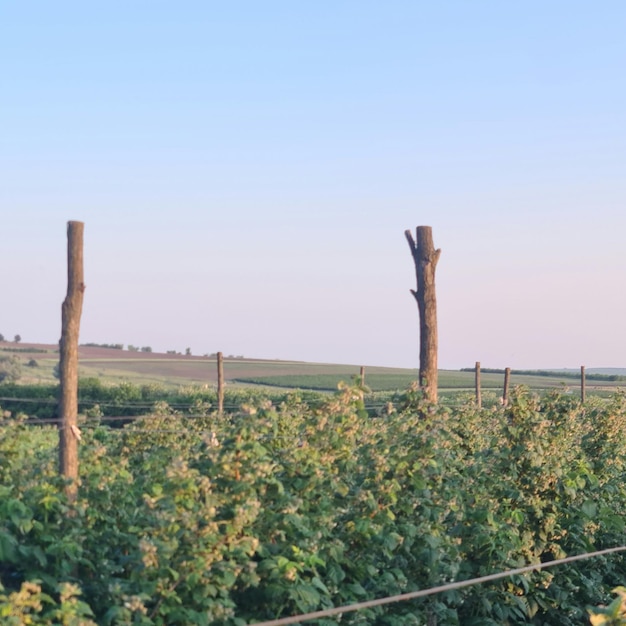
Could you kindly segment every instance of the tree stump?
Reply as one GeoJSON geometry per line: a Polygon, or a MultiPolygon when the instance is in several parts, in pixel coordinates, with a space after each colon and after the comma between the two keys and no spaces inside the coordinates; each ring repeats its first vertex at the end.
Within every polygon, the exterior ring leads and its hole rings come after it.
{"type": "Polygon", "coordinates": [[[433,243],[432,230],[431,226],[419,226],[416,230],[416,238],[414,239],[410,230],[406,230],[405,234],[415,263],[417,284],[417,290],[410,290],[417,302],[420,320],[420,351],[419,384],[427,399],[436,404],[438,397],[438,368],[437,364],[438,348],[436,294],[435,285],[435,271],[441,253],[440,249],[435,250],[433,243]]]}

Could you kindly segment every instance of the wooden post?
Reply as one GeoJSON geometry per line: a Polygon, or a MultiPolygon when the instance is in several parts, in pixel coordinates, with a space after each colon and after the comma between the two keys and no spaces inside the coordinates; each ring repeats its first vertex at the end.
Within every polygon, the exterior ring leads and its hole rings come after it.
{"type": "Polygon", "coordinates": [[[416,269],[417,290],[410,290],[417,302],[420,319],[420,351],[419,384],[427,399],[432,402],[437,402],[438,390],[438,379],[437,356],[438,345],[435,279],[435,271],[441,253],[440,249],[435,250],[433,245],[432,228],[428,226],[419,226],[416,230],[416,239],[414,240],[410,230],[404,232],[409,245],[416,269]]]}
{"type": "Polygon", "coordinates": [[[583,404],[586,400],[586,383],[585,370],[585,366],[581,366],[581,401],[583,404]]]}
{"type": "Polygon", "coordinates": [[[475,362],[475,383],[476,403],[478,408],[481,408],[482,404],[481,392],[480,367],[480,362],[475,362]]]}
{"type": "Polygon", "coordinates": [[[70,502],[74,502],[77,496],[78,462],[78,444],[80,433],[77,423],[78,407],[78,342],[84,290],[83,259],[83,239],[84,223],[70,220],[67,226],[68,248],[68,283],[67,294],[62,306],[62,332],[60,344],[60,371],[59,434],[60,438],[59,455],[59,467],[61,475],[70,480],[66,488],[66,493],[70,502]]]}
{"type": "Polygon", "coordinates": [[[224,396],[224,383],[223,360],[223,356],[222,352],[217,352],[218,388],[218,410],[220,414],[223,412],[224,396]]]}
{"type": "Polygon", "coordinates": [[[503,406],[508,406],[508,399],[510,379],[511,368],[505,368],[504,378],[503,401],[503,406]]]}
{"type": "Polygon", "coordinates": [[[365,385],[365,368],[366,367],[362,366],[360,368],[360,385],[363,386],[365,385]]]}

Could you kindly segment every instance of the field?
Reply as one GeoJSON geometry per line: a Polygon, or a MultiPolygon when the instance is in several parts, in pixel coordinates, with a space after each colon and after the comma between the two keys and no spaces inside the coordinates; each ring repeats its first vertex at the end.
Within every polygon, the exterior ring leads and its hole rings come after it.
{"type": "MultiPolygon", "coordinates": [[[[79,352],[79,377],[84,378],[96,378],[105,383],[131,382],[138,385],[156,384],[172,388],[184,385],[215,386],[217,382],[216,357],[136,352],[117,349],[81,346],[79,352]]],[[[285,389],[301,388],[322,391],[334,391],[340,381],[350,382],[360,371],[360,365],[313,363],[290,361],[250,359],[226,357],[224,361],[225,380],[231,386],[252,386],[285,389]]],[[[0,346],[0,356],[16,355],[24,364],[21,382],[31,384],[56,382],[53,371],[58,359],[57,346],[37,344],[18,344],[3,342],[0,346]],[[36,362],[36,367],[25,366],[32,359],[36,362]]],[[[417,369],[366,366],[365,383],[373,391],[405,390],[418,376],[417,369]]],[[[553,376],[538,376],[526,374],[512,374],[511,386],[524,385],[537,390],[560,388],[573,389],[579,387],[579,381],[571,375],[567,377],[555,372],[553,376]]],[[[439,370],[439,387],[443,395],[472,391],[474,387],[474,373],[454,370],[439,370]]],[[[597,381],[587,380],[588,393],[605,394],[626,385],[625,381],[597,381]]],[[[502,394],[503,375],[483,372],[481,376],[481,388],[502,394]]]]}

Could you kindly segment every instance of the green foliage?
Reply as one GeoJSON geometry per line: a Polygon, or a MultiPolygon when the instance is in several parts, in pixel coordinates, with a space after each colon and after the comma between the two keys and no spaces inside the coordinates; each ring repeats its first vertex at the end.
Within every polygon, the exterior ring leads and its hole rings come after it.
{"type": "MultiPolygon", "coordinates": [[[[104,383],[97,377],[79,379],[79,413],[89,415],[96,406],[100,416],[130,417],[144,415],[149,412],[155,404],[164,402],[178,410],[188,413],[205,412],[218,403],[216,390],[201,386],[181,387],[175,390],[159,385],[137,385],[127,382],[116,384],[104,383]]],[[[23,413],[35,418],[46,419],[55,419],[58,402],[58,385],[30,385],[14,384],[5,382],[3,386],[3,396],[12,400],[4,400],[5,406],[15,414],[23,413]]],[[[296,392],[278,391],[271,394],[264,394],[257,389],[243,388],[227,388],[225,396],[225,407],[230,412],[238,409],[241,404],[269,397],[274,403],[281,403],[296,392]]],[[[309,401],[319,403],[324,396],[318,393],[304,391],[297,394],[309,401]]]]}
{"type": "MultiPolygon", "coordinates": [[[[479,409],[471,403],[460,409],[429,405],[415,386],[386,408],[382,417],[368,417],[364,410],[365,389],[346,385],[313,407],[298,393],[274,401],[252,394],[241,398],[239,412],[219,416],[200,392],[188,390],[185,410],[163,399],[153,403],[151,414],[115,430],[89,422],[82,425],[79,496],[72,515],[56,471],[58,434],[54,428],[28,427],[22,418],[0,422],[0,616],[13,623],[50,624],[197,624],[232,626],[403,593],[624,543],[626,503],[625,471],[626,398],[618,394],[608,403],[593,401],[583,407],[571,397],[556,394],[540,399],[519,388],[506,408],[479,409]]],[[[498,624],[572,625],[587,623],[587,607],[610,603],[610,590],[626,578],[626,561],[617,554],[415,600],[343,615],[340,623],[390,626],[425,623],[436,618],[438,626],[498,624]]],[[[157,391],[127,386],[123,402],[153,400],[157,391]]],[[[82,384],[83,397],[102,398],[103,388],[96,379],[82,384]]]]}
{"type": "Polygon", "coordinates": [[[24,582],[18,590],[5,595],[3,587],[0,583],[0,613],[1,623],[7,626],[21,626],[26,624],[41,625],[61,624],[65,626],[96,626],[96,622],[90,619],[93,615],[91,610],[87,604],[79,599],[81,594],[78,586],[67,583],[63,583],[58,586],[57,593],[53,595],[43,593],[40,584],[32,582],[24,582]]]}
{"type": "Polygon", "coordinates": [[[4,407],[15,414],[21,413],[41,418],[51,418],[55,416],[58,399],[58,385],[23,385],[14,383],[4,382],[2,386],[2,395],[7,398],[14,398],[15,400],[9,401],[7,400],[3,401],[4,407]]]}
{"type": "Polygon", "coordinates": [[[626,625],[626,588],[619,586],[612,591],[618,596],[606,607],[600,607],[593,609],[589,609],[590,621],[593,626],[622,626],[626,625]]]}
{"type": "Polygon", "coordinates": [[[13,383],[20,379],[22,374],[22,364],[20,359],[15,356],[4,357],[4,356],[0,358],[0,383],[13,383]]]}

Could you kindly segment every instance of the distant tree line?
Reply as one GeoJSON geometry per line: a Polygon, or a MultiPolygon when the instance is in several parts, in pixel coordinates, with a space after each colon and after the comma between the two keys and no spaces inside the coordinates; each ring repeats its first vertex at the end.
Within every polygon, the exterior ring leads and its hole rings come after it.
{"type": "Polygon", "coordinates": [[[40,348],[29,347],[19,348],[14,348],[4,347],[0,349],[0,350],[4,352],[19,353],[47,353],[48,350],[40,348]]]}
{"type": "MultiPolygon", "coordinates": [[[[79,344],[84,347],[93,347],[113,349],[120,350],[124,350],[124,344],[120,344],[98,343],[91,342],[87,343],[79,344]]],[[[149,346],[140,347],[129,344],[126,349],[131,352],[145,352],[150,353],[154,350],[149,346]]]]}
{"type": "Polygon", "coordinates": [[[152,348],[149,346],[140,347],[132,345],[129,344],[127,349],[131,352],[140,352],[138,351],[150,353],[152,352],[152,348]]]}
{"type": "MultiPolygon", "coordinates": [[[[527,375],[549,377],[559,377],[575,379],[580,379],[580,373],[560,370],[520,370],[512,369],[510,374],[519,375],[527,375]]],[[[588,380],[593,380],[611,382],[626,381],[626,376],[614,374],[586,373],[585,378],[588,380]]],[[[481,368],[481,372],[485,373],[502,374],[506,373],[504,369],[490,368],[481,368]]],[[[475,367],[470,368],[463,368],[459,371],[466,372],[475,372],[475,367]]]]}

